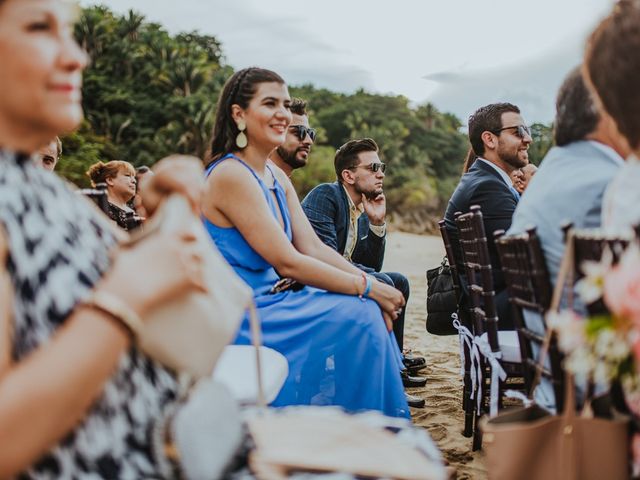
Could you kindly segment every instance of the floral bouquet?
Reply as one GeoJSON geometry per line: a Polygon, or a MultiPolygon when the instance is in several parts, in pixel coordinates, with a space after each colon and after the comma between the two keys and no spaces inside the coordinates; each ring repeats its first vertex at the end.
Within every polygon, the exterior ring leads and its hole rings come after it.
{"type": "MultiPolygon", "coordinates": [[[[633,242],[614,265],[611,250],[605,249],[600,262],[585,261],[581,267],[586,276],[576,283],[575,291],[586,305],[602,300],[609,312],[583,317],[572,311],[565,311],[549,315],[549,327],[557,331],[559,348],[565,353],[564,368],[574,376],[577,385],[585,385],[591,381],[599,388],[611,386],[614,382],[621,385],[628,408],[636,416],[640,418],[640,248],[633,242]]],[[[632,448],[635,476],[640,472],[640,434],[635,433],[632,448]]]]}

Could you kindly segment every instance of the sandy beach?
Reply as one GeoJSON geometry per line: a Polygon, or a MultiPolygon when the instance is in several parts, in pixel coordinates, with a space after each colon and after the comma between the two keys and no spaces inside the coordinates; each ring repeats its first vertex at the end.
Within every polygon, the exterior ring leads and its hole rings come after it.
{"type": "Polygon", "coordinates": [[[428,333],[425,328],[426,312],[426,270],[439,264],[444,254],[444,248],[440,237],[394,232],[388,234],[383,271],[400,271],[410,279],[411,293],[405,327],[405,347],[426,357],[428,367],[423,371],[429,380],[424,388],[411,389],[410,393],[422,396],[426,401],[426,407],[422,409],[412,409],[413,423],[426,429],[442,451],[444,456],[457,471],[457,479],[487,479],[481,452],[471,452],[471,438],[465,438],[462,434],[464,420],[461,404],[461,386],[459,352],[457,336],[435,336],[428,333]]]}

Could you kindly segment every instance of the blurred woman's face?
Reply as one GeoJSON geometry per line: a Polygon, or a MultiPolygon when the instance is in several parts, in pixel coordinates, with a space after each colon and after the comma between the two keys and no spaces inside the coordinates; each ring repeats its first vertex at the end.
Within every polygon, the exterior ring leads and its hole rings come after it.
{"type": "Polygon", "coordinates": [[[87,63],[87,56],[73,40],[72,30],[78,9],[75,3],[68,0],[5,0],[0,3],[0,128],[9,125],[26,135],[41,135],[48,140],[58,134],[72,130],[82,121],[81,93],[82,71],[87,63]]]}

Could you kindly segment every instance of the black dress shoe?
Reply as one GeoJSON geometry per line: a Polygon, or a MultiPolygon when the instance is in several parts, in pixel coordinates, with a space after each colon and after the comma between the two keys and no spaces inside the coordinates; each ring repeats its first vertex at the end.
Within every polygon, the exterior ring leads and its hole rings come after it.
{"type": "Polygon", "coordinates": [[[425,406],[425,400],[422,398],[414,395],[406,394],[406,399],[409,406],[415,408],[424,408],[425,406]]]}
{"type": "Polygon", "coordinates": [[[404,365],[409,372],[412,375],[425,368],[426,366],[426,359],[423,357],[410,354],[403,354],[402,361],[404,365]]]}
{"type": "Polygon", "coordinates": [[[407,388],[416,387],[421,387],[426,386],[427,378],[422,376],[413,376],[409,374],[406,370],[400,371],[403,384],[403,386],[407,388]]]}

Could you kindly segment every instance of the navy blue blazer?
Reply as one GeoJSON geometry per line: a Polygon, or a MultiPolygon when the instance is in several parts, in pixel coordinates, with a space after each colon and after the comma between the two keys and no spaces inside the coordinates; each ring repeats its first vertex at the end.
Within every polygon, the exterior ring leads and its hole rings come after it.
{"type": "MultiPolygon", "coordinates": [[[[339,182],[320,184],[307,194],[302,203],[304,211],[316,233],[325,244],[343,255],[345,250],[349,226],[349,203],[346,192],[339,182]]],[[[361,269],[370,273],[374,271],[379,272],[383,265],[385,246],[385,237],[379,237],[369,230],[369,219],[365,213],[358,218],[358,238],[352,256],[352,262],[361,269]]]]}
{"type": "MultiPolygon", "coordinates": [[[[468,213],[472,205],[480,205],[482,212],[485,231],[494,279],[494,288],[498,291],[504,290],[505,284],[492,234],[497,230],[508,230],[511,225],[513,214],[517,205],[517,201],[513,193],[497,171],[491,166],[477,159],[468,172],[463,175],[448,204],[445,215],[445,222],[457,259],[461,262],[462,256],[458,239],[458,232],[454,216],[456,212],[468,213]]],[[[464,272],[463,266],[459,264],[459,272],[464,272]]]]}

